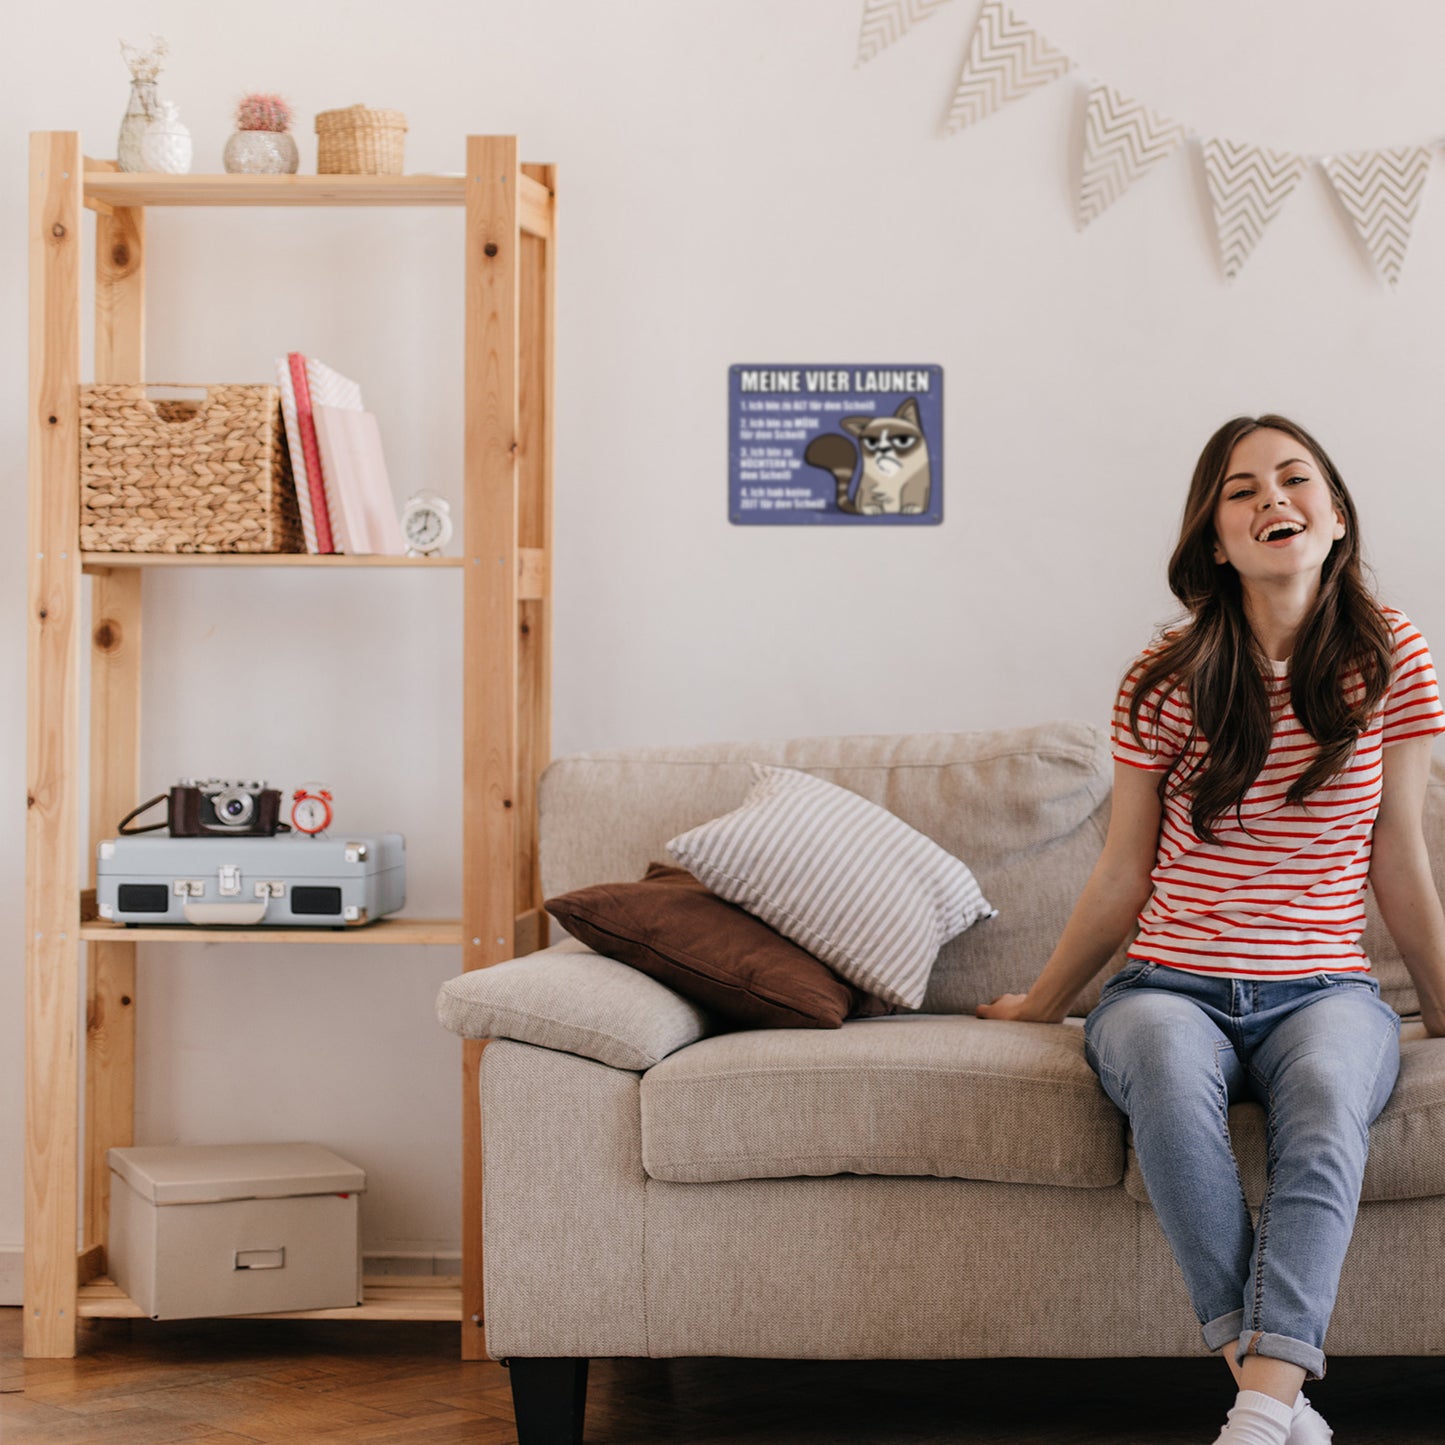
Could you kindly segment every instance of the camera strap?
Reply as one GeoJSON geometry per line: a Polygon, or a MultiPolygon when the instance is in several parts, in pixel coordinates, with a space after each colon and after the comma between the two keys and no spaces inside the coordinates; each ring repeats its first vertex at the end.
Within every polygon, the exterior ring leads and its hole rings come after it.
{"type": "Polygon", "coordinates": [[[158,804],[168,802],[168,794],[163,792],[135,808],[123,818],[118,826],[118,832],[123,835],[133,835],[168,828],[170,821],[168,808],[165,821],[138,827],[126,826],[136,818],[158,804]]]}

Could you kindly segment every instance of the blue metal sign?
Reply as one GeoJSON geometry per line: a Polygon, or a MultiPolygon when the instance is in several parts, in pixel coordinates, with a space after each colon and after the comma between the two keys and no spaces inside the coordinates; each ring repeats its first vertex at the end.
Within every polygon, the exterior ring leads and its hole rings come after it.
{"type": "Polygon", "coordinates": [[[910,526],[936,524],[942,521],[943,439],[942,367],[935,365],[767,365],[732,365],[729,376],[729,516],[743,526],[812,524],[910,526]]]}

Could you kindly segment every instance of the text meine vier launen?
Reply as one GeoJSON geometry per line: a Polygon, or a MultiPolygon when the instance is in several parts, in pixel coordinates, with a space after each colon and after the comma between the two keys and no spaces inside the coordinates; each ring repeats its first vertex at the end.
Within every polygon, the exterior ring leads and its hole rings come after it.
{"type": "Polygon", "coordinates": [[[742,372],[739,387],[743,393],[756,392],[929,392],[930,375],[927,370],[853,369],[797,370],[759,368],[742,372]]]}

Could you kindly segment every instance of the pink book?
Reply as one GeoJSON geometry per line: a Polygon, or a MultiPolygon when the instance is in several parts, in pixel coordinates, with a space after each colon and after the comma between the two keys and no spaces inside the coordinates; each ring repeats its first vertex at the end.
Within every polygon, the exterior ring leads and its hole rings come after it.
{"type": "Polygon", "coordinates": [[[312,409],[327,484],[333,524],[347,552],[401,556],[406,549],[387,472],[376,417],[371,412],[317,403],[312,409]]]}
{"type": "Polygon", "coordinates": [[[300,352],[290,352],[288,357],[295,397],[298,429],[306,467],[306,474],[317,541],[317,553],[330,554],[336,551],[326,499],[321,459],[316,436],[305,357],[300,352]]]}

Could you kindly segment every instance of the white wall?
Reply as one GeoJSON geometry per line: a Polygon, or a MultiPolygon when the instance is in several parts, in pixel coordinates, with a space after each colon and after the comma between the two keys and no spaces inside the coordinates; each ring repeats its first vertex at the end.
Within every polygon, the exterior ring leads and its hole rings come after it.
{"type": "MultiPolygon", "coordinates": [[[[0,103],[0,335],[0,492],[11,511],[0,545],[1,790],[0,931],[0,1255],[22,1238],[21,1184],[26,131],[79,128],[87,153],[109,156],[128,88],[115,37],[165,33],[172,51],[161,85],[196,134],[198,170],[218,170],[231,100],[245,88],[280,89],[300,106],[303,169],[314,167],[311,114],[358,100],[407,112],[409,170],[459,170],[465,133],[517,132],[526,157],[561,166],[557,398],[555,750],[618,745],[864,731],[967,729],[1105,714],[1119,668],[1171,608],[1162,574],[1194,456],[1213,427],[1238,411],[1283,409],[1318,432],[1354,488],[1382,589],[1445,648],[1445,600],[1435,559],[1445,514],[1438,421],[1445,291],[1445,201],[1437,168],[1397,295],[1384,289],[1319,172],[1312,173],[1233,286],[1220,279],[1197,152],[1179,153],[1080,235],[1072,224],[1081,73],[950,139],[940,129],[979,0],[957,0],[866,67],[854,68],[859,4],[828,0],[543,0],[491,5],[253,0],[243,9],[73,0],[10,17],[13,64],[0,103]],[[915,531],[731,527],[726,519],[726,383],[732,362],[938,362],[946,374],[945,524],[915,531]]],[[[410,839],[412,909],[420,915],[457,911],[457,579],[454,575],[158,574],[147,580],[143,786],[149,793],[195,771],[330,781],[345,825],[399,827],[410,839]]],[[[368,1167],[367,1249],[447,1251],[459,1240],[457,1045],[431,1019],[435,988],[458,964],[444,951],[174,946],[141,949],[139,1135],[148,1142],[315,1136],[368,1167]]],[[[460,218],[445,213],[152,212],[149,221],[149,375],[156,380],[265,380],[277,351],[306,349],[361,379],[383,425],[396,488],[460,492],[460,218]]],[[[1128,0],[1018,0],[1017,9],[1085,67],[1201,131],[1308,153],[1422,142],[1445,130],[1438,78],[1445,10],[1414,0],[1369,15],[1342,0],[1139,7],[1128,0]]]]}

